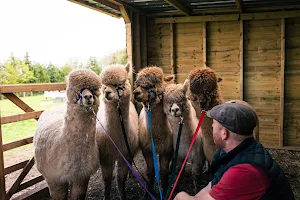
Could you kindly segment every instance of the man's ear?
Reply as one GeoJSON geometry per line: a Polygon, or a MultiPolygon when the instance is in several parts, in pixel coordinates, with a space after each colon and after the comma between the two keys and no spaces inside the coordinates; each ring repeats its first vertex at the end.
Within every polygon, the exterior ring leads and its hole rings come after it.
{"type": "Polygon", "coordinates": [[[222,139],[223,140],[227,140],[229,137],[230,132],[226,129],[224,127],[222,131],[222,137],[221,135],[222,139]]]}

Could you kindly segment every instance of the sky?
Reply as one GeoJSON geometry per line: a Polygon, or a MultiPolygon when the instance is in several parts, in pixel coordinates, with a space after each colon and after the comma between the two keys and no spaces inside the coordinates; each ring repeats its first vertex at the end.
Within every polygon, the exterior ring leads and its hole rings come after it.
{"type": "Polygon", "coordinates": [[[118,19],[102,13],[65,0],[0,0],[0,64],[12,54],[22,59],[27,51],[32,61],[44,64],[51,62],[56,65],[63,65],[70,61],[85,61],[91,56],[101,58],[117,50],[126,48],[126,37],[125,24],[123,19],[118,19]]]}

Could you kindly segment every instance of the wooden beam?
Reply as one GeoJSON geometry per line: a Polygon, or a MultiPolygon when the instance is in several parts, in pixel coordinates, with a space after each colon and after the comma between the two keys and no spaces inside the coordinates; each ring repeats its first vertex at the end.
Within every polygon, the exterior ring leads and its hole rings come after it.
{"type": "Polygon", "coordinates": [[[141,68],[141,38],[140,21],[140,14],[138,13],[133,13],[133,20],[134,24],[132,28],[133,28],[134,34],[133,46],[134,48],[133,53],[134,51],[134,65],[136,70],[139,71],[141,68]]]}
{"type": "Polygon", "coordinates": [[[281,19],[281,62],[280,81],[280,130],[279,145],[281,148],[284,144],[284,135],[283,137],[284,131],[284,83],[285,77],[284,79],[285,73],[284,74],[285,70],[285,19],[281,19]]]}
{"type": "Polygon", "coordinates": [[[2,117],[2,124],[7,124],[9,123],[21,121],[36,118],[34,119],[39,118],[39,117],[42,113],[44,111],[37,111],[33,112],[28,112],[24,114],[21,114],[9,116],[2,117]]]}
{"type": "Polygon", "coordinates": [[[243,100],[244,98],[244,31],[243,20],[240,20],[240,37],[239,54],[239,59],[240,75],[240,100],[243,100]]]}
{"type": "Polygon", "coordinates": [[[46,91],[65,90],[66,88],[66,84],[64,83],[44,83],[42,84],[16,84],[4,85],[0,85],[0,93],[6,93],[23,92],[35,92],[46,91]]]}
{"type": "Polygon", "coordinates": [[[117,11],[121,11],[120,10],[119,6],[106,0],[92,0],[99,3],[105,6],[115,10],[117,11]]]}
{"type": "Polygon", "coordinates": [[[300,146],[281,146],[283,147],[267,144],[263,144],[265,148],[276,149],[287,150],[300,151],[300,146]]]}
{"type": "Polygon", "coordinates": [[[142,68],[148,66],[148,61],[147,56],[148,58],[147,51],[147,20],[146,16],[141,16],[141,39],[142,37],[141,41],[142,55],[142,68]]]}
{"type": "Polygon", "coordinates": [[[174,30],[175,32],[174,24],[172,23],[170,23],[170,68],[172,72],[173,75],[174,73],[176,83],[178,83],[177,76],[177,68],[175,62],[175,35],[174,30]]]}
{"type": "Polygon", "coordinates": [[[99,7],[95,7],[89,4],[83,3],[76,0],[67,0],[69,1],[85,7],[99,12],[106,14],[112,17],[119,18],[122,16],[117,14],[116,13],[110,12],[110,11],[99,7]]]}
{"type": "Polygon", "coordinates": [[[31,200],[44,199],[50,197],[49,190],[48,186],[47,188],[47,184],[44,180],[43,182],[32,189],[31,188],[28,192],[22,193],[22,194],[18,196],[13,198],[12,200],[31,200]]]}
{"type": "Polygon", "coordinates": [[[3,147],[2,138],[2,134],[1,117],[1,112],[0,114],[0,199],[5,200],[6,198],[6,194],[5,179],[4,164],[3,147]]]}
{"type": "Polygon", "coordinates": [[[21,173],[18,177],[17,179],[12,186],[8,191],[6,197],[8,199],[10,199],[12,195],[16,193],[17,192],[19,187],[20,187],[20,185],[30,170],[34,164],[34,158],[32,158],[26,165],[21,173]]]}
{"type": "Polygon", "coordinates": [[[5,96],[16,105],[24,111],[27,112],[34,112],[34,110],[20,99],[20,98],[15,95],[11,93],[3,93],[4,97],[5,96]]]}
{"type": "Polygon", "coordinates": [[[206,47],[207,43],[207,33],[206,26],[206,22],[203,22],[203,66],[206,67],[207,65],[207,45],[206,47]]]}
{"type": "Polygon", "coordinates": [[[131,23],[131,20],[130,15],[126,8],[122,5],[119,6],[121,14],[125,22],[126,23],[124,24],[131,23]]]}
{"type": "Polygon", "coordinates": [[[271,19],[291,18],[300,17],[300,10],[295,10],[297,11],[290,11],[274,12],[254,13],[231,14],[213,15],[199,16],[179,17],[159,18],[154,19],[155,24],[170,23],[187,23],[202,22],[207,21],[205,22],[216,21],[229,21],[250,20],[271,19]]]}
{"type": "Polygon", "coordinates": [[[26,138],[19,140],[9,143],[3,145],[3,152],[16,148],[22,146],[29,144],[31,144],[33,141],[33,137],[30,137],[26,138]]]}
{"type": "Polygon", "coordinates": [[[16,193],[25,189],[40,182],[44,180],[43,176],[41,175],[39,176],[34,178],[21,184],[20,185],[20,186],[15,193],[16,193]]]}
{"type": "Polygon", "coordinates": [[[28,160],[21,162],[11,166],[5,168],[4,170],[4,174],[6,175],[16,171],[25,167],[29,160],[28,160]]]}
{"type": "Polygon", "coordinates": [[[190,10],[177,0],[163,0],[172,6],[173,7],[185,14],[186,16],[190,16],[191,12],[190,10]]]}
{"type": "Polygon", "coordinates": [[[120,0],[107,0],[110,2],[115,4],[119,6],[122,5],[131,10],[132,11],[139,13],[143,15],[146,15],[146,13],[140,10],[133,6],[129,5],[129,4],[124,2],[120,0]]]}
{"type": "Polygon", "coordinates": [[[243,4],[242,0],[235,0],[237,7],[240,13],[243,13],[243,4]]]}

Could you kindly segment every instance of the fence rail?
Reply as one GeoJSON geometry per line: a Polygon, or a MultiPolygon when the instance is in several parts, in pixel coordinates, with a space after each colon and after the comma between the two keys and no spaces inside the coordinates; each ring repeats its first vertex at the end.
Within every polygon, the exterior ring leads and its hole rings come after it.
{"type": "MultiPolygon", "coordinates": [[[[47,91],[66,90],[66,83],[48,83],[46,84],[28,84],[6,85],[0,85],[0,93],[3,95],[17,106],[22,109],[25,113],[16,115],[8,116],[1,116],[0,112],[0,176],[0,200],[6,200],[11,199],[12,195],[44,180],[41,175],[30,180],[26,182],[22,183],[25,177],[29,172],[32,168],[34,164],[34,159],[26,160],[4,168],[4,152],[13,149],[29,144],[33,142],[33,137],[24,138],[20,140],[14,141],[3,145],[2,134],[2,125],[15,122],[32,119],[38,120],[43,111],[36,111],[24,102],[18,97],[13,93],[18,92],[36,92],[47,91]],[[22,169],[21,173],[10,188],[6,188],[5,181],[5,176],[16,171],[22,169]]],[[[23,198],[36,194],[41,195],[41,193],[48,193],[48,189],[45,183],[44,183],[34,189],[22,195],[22,199],[23,198]]]]}

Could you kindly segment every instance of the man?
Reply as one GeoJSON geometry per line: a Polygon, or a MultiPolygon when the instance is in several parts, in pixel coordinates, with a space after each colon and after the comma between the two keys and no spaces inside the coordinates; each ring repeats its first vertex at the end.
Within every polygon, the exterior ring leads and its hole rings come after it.
{"type": "Polygon", "coordinates": [[[293,200],[294,196],[289,183],[283,171],[275,161],[271,157],[265,148],[253,138],[253,130],[256,125],[256,115],[252,109],[238,103],[232,102],[218,105],[207,112],[207,116],[213,119],[213,135],[214,141],[220,150],[217,151],[211,164],[212,181],[194,197],[190,196],[184,192],[178,193],[174,200],[209,200],[213,199],[220,200],[232,200],[236,199],[240,200],[261,199],[276,199],[293,200]]]}

